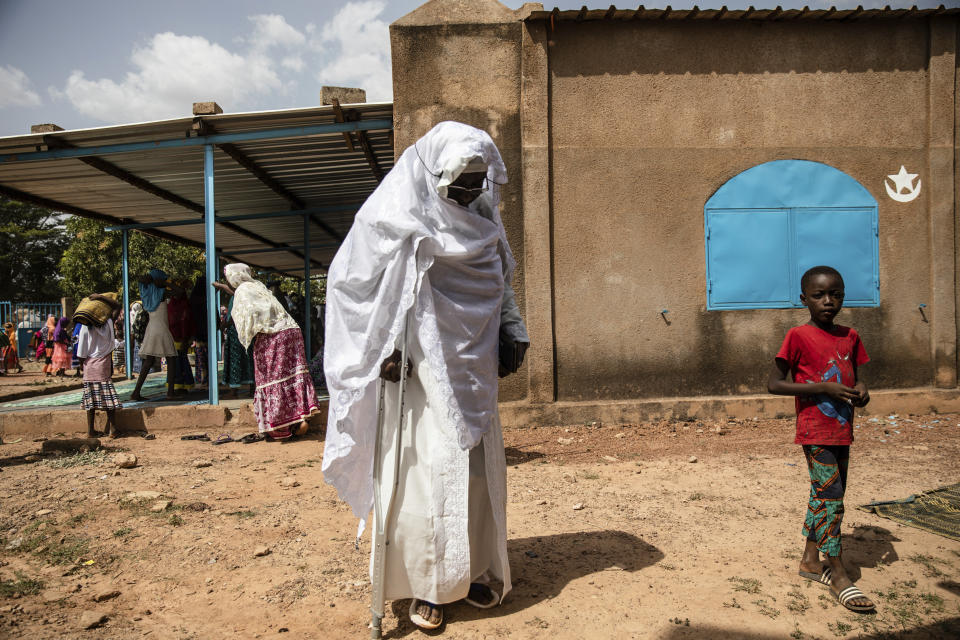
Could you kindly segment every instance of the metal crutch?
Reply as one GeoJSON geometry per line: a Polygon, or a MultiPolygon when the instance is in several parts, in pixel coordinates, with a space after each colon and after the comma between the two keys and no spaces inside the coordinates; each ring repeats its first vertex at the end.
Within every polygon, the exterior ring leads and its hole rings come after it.
{"type": "Polygon", "coordinates": [[[399,473],[401,457],[401,438],[404,415],[404,397],[407,368],[407,323],[405,317],[401,350],[400,372],[397,427],[394,442],[394,456],[393,479],[386,502],[386,509],[383,508],[383,498],[380,492],[380,483],[382,472],[382,442],[385,381],[381,379],[378,405],[377,434],[373,474],[374,488],[373,571],[372,581],[371,628],[371,639],[378,640],[382,637],[382,621],[385,611],[385,589],[384,578],[387,547],[390,543],[385,532],[393,512],[394,499],[399,482],[399,473]]]}

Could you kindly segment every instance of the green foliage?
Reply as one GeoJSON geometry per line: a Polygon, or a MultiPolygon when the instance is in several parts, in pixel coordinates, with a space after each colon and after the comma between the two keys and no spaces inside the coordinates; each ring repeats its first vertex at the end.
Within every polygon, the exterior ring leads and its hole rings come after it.
{"type": "Polygon", "coordinates": [[[15,571],[16,580],[0,580],[0,597],[9,598],[18,598],[22,596],[39,594],[45,585],[43,581],[29,578],[23,572],[15,571]]]}
{"type": "MultiPolygon", "coordinates": [[[[94,292],[120,291],[122,278],[122,234],[118,232],[105,232],[105,223],[80,217],[70,217],[66,222],[67,231],[72,240],[70,246],[64,253],[59,265],[63,280],[61,284],[64,295],[78,300],[94,292]]],[[[173,278],[187,278],[194,281],[204,271],[204,253],[199,249],[179,244],[132,230],[129,236],[129,264],[131,283],[131,299],[137,299],[139,295],[138,287],[133,281],[153,268],[160,268],[173,278]]]]}
{"type": "Polygon", "coordinates": [[[43,208],[25,204],[0,196],[0,300],[25,301],[50,301],[60,298],[59,278],[57,272],[58,261],[68,245],[69,236],[57,216],[43,208]]]}

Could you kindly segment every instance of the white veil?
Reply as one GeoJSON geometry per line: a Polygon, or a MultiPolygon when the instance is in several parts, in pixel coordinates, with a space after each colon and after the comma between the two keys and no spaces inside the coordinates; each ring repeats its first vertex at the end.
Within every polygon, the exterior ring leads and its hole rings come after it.
{"type": "MultiPolygon", "coordinates": [[[[506,182],[506,170],[496,146],[486,132],[457,122],[441,122],[402,154],[395,166],[361,208],[350,231],[329,268],[327,280],[324,365],[330,401],[323,467],[324,475],[359,518],[365,518],[372,505],[372,476],[376,421],[376,388],[381,362],[393,352],[408,310],[414,307],[419,341],[447,405],[449,421],[463,450],[477,445],[496,415],[496,328],[491,336],[489,318],[499,318],[503,282],[509,282],[515,265],[498,212],[499,186],[506,182]],[[435,312],[435,301],[460,298],[456,278],[425,275],[436,261],[465,261],[499,252],[496,276],[500,289],[488,294],[489,288],[454,314],[435,312]],[[483,203],[493,214],[488,218],[445,198],[447,186],[477,157],[487,166],[487,191],[483,203]],[[483,366],[467,369],[464,361],[482,362],[483,366]]],[[[490,276],[488,267],[476,273],[482,278],[490,276]]]]}

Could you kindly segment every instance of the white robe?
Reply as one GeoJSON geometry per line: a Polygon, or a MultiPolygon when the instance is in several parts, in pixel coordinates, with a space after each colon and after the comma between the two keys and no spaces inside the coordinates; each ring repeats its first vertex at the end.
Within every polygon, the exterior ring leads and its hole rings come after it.
{"type": "MultiPolygon", "coordinates": [[[[500,155],[487,134],[464,124],[440,123],[405,153],[360,211],[329,271],[324,365],[331,398],[323,467],[325,478],[350,503],[356,515],[365,520],[373,503],[373,457],[375,449],[379,364],[393,351],[407,321],[407,343],[416,371],[407,388],[400,489],[388,532],[386,598],[414,597],[440,604],[463,598],[471,581],[486,572],[504,582],[503,596],[511,588],[506,552],[505,495],[505,461],[497,405],[497,350],[502,304],[507,303],[514,336],[526,337],[508,284],[515,266],[497,209],[497,184],[505,182],[506,174],[500,155]],[[488,166],[487,180],[490,191],[468,209],[446,198],[446,188],[475,157],[488,166]]],[[[393,478],[390,431],[396,428],[396,383],[386,383],[383,480],[393,478]]]]}

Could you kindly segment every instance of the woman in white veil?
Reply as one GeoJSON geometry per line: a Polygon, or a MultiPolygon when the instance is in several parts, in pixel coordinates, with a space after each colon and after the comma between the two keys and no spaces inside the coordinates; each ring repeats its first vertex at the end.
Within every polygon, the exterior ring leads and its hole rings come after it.
{"type": "Polygon", "coordinates": [[[360,211],[328,272],[324,366],[331,399],[323,467],[326,478],[364,521],[373,507],[373,460],[376,443],[378,378],[386,379],[382,447],[383,496],[389,493],[396,428],[400,346],[405,334],[410,371],[406,386],[398,488],[387,531],[390,543],[385,565],[385,598],[411,598],[410,618],[421,627],[434,628],[442,624],[442,604],[462,599],[485,609],[503,600],[486,582],[500,581],[504,597],[511,587],[506,550],[506,469],[497,403],[500,334],[519,346],[520,359],[529,340],[509,283],[515,266],[498,211],[500,185],[506,182],[506,171],[497,148],[487,133],[460,123],[443,121],[407,150],[360,211]]]}

